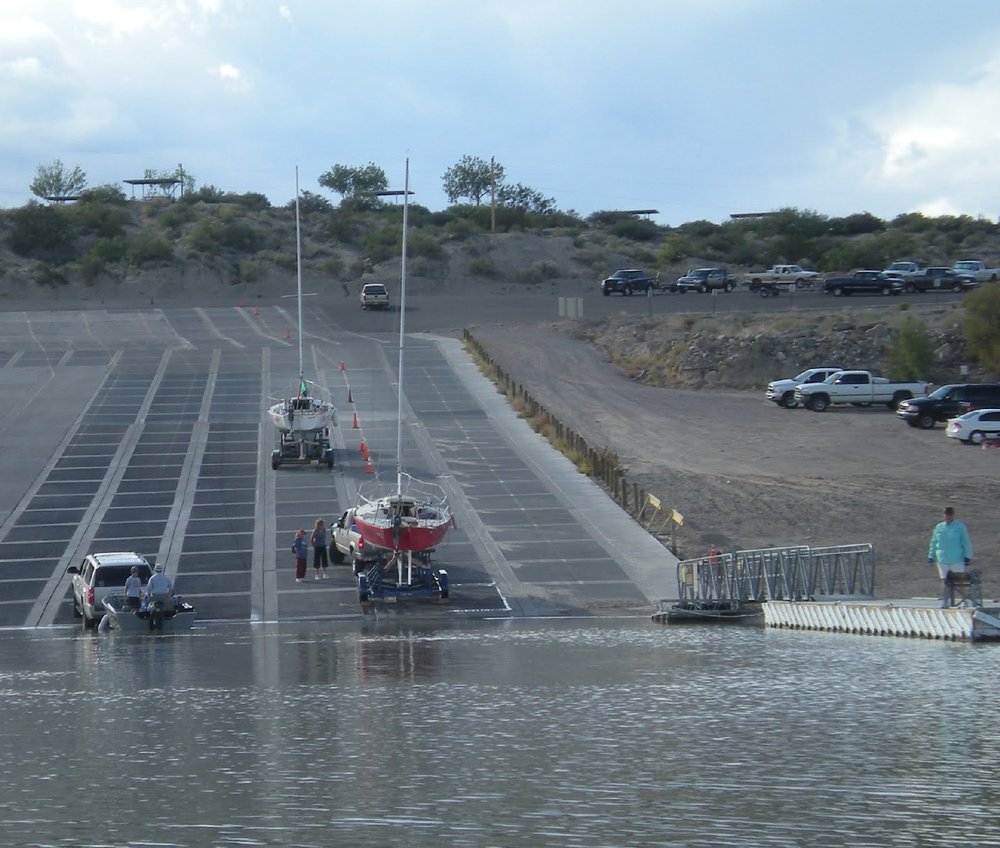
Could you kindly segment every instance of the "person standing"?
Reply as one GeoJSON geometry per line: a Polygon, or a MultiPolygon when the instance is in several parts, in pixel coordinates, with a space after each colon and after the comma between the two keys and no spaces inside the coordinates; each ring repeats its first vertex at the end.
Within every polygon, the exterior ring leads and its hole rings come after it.
{"type": "Polygon", "coordinates": [[[312,533],[310,541],[313,547],[313,565],[315,573],[314,579],[318,580],[322,578],[327,578],[328,559],[327,544],[327,530],[323,518],[318,518],[315,523],[315,527],[312,533]],[[320,570],[322,566],[322,575],[320,570]]]}
{"type": "Polygon", "coordinates": [[[306,533],[305,529],[299,529],[295,536],[291,549],[295,559],[295,576],[296,582],[302,582],[305,577],[307,565],[308,552],[305,539],[306,533]]]}
{"type": "Polygon", "coordinates": [[[964,573],[972,562],[973,552],[967,528],[963,522],[955,519],[955,509],[948,505],[944,510],[944,519],[936,525],[932,533],[928,553],[928,562],[936,565],[942,582],[942,608],[950,607],[954,600],[954,589],[949,578],[949,573],[964,573]]]}
{"type": "Polygon", "coordinates": [[[126,580],[124,586],[124,590],[127,606],[133,610],[138,610],[141,605],[142,588],[143,586],[138,567],[131,567],[129,576],[126,580]]]}

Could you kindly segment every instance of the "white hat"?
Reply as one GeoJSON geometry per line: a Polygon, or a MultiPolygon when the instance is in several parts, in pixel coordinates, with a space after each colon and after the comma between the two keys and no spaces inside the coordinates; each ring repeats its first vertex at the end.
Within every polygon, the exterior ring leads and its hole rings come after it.
{"type": "Polygon", "coordinates": [[[161,563],[157,563],[154,567],[154,571],[160,573],[164,571],[164,567],[161,563]]]}

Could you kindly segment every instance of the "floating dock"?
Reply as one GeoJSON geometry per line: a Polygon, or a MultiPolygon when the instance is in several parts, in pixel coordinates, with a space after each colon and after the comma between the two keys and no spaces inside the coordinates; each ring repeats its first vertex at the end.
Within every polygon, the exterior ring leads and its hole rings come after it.
{"type": "Polygon", "coordinates": [[[940,599],[920,598],[882,601],[874,598],[875,551],[871,543],[819,548],[803,546],[723,553],[714,551],[707,557],[682,561],[677,564],[678,599],[660,601],[652,620],[665,623],[707,622],[757,624],[768,627],[886,636],[964,641],[1000,640],[1000,601],[983,602],[978,572],[971,572],[954,586],[956,605],[942,609],[940,599]]]}
{"type": "Polygon", "coordinates": [[[918,599],[884,601],[865,600],[819,601],[770,601],[762,604],[764,623],[766,627],[811,630],[868,635],[963,641],[1000,640],[1000,605],[941,608],[939,599],[918,599]]]}

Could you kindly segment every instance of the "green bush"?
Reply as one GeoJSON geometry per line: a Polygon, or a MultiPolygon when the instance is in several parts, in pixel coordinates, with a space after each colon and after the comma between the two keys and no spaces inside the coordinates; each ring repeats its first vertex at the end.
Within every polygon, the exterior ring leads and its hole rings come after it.
{"type": "Polygon", "coordinates": [[[1000,374],[1000,285],[987,285],[968,294],[964,300],[965,310],[963,330],[969,354],[984,367],[995,374],[1000,374]]]}
{"type": "Polygon", "coordinates": [[[487,278],[496,278],[498,274],[494,261],[491,256],[480,256],[472,259],[469,264],[469,275],[487,278]]]}
{"type": "Polygon", "coordinates": [[[184,225],[191,222],[197,218],[197,213],[191,204],[187,204],[175,203],[168,206],[160,213],[156,219],[157,223],[164,228],[176,232],[184,225]]]}
{"type": "Polygon", "coordinates": [[[173,257],[173,245],[165,239],[143,233],[127,240],[127,257],[130,264],[134,266],[140,266],[151,263],[162,263],[169,262],[173,257]]]}
{"type": "Polygon", "coordinates": [[[892,374],[904,380],[912,380],[925,379],[933,364],[933,352],[930,338],[923,323],[912,315],[906,315],[897,331],[887,352],[887,361],[892,374]]]}
{"type": "Polygon", "coordinates": [[[440,259],[444,253],[439,240],[434,234],[421,230],[410,233],[407,242],[407,251],[408,257],[422,257],[433,260],[440,259]]]}
{"type": "Polygon", "coordinates": [[[8,238],[8,246],[19,255],[61,265],[74,257],[75,231],[68,210],[52,206],[44,206],[30,200],[25,206],[11,212],[11,228],[8,238]]]}

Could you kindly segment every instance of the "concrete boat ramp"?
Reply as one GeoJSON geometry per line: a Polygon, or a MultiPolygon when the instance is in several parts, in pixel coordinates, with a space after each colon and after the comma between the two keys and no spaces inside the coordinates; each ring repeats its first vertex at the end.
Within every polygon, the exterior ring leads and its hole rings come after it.
{"type": "Polygon", "coordinates": [[[977,571],[954,585],[954,604],[944,608],[940,598],[874,599],[875,550],[871,543],[817,548],[805,546],[722,553],[677,563],[677,599],[660,601],[652,620],[667,623],[706,622],[754,624],[767,627],[882,636],[969,641],[1000,640],[1000,602],[983,600],[977,571]]]}

